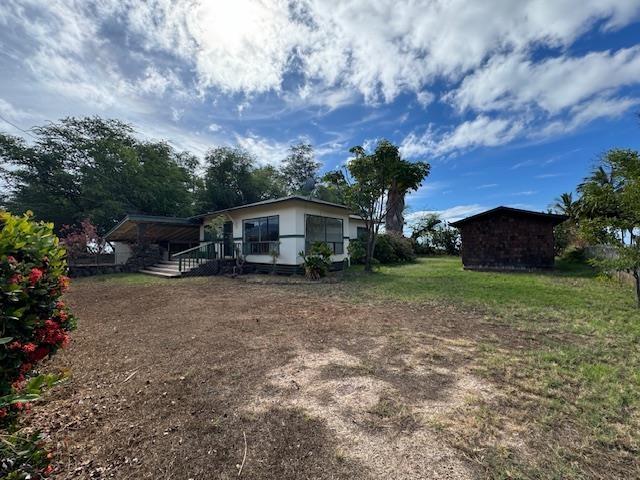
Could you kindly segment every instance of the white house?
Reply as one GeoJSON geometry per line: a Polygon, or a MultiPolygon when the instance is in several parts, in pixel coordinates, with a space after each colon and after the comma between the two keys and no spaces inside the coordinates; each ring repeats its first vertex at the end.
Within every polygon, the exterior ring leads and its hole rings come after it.
{"type": "Polygon", "coordinates": [[[241,256],[246,264],[258,270],[273,269],[274,256],[278,272],[293,273],[300,270],[303,260],[299,253],[307,251],[314,242],[325,242],[333,252],[331,259],[334,269],[341,269],[348,258],[349,241],[357,238],[364,230],[364,221],[351,212],[346,206],[300,196],[289,196],[207,213],[186,219],[132,215],[126,217],[107,234],[107,240],[115,242],[146,243],[157,245],[163,258],[161,263],[144,270],[171,276],[202,264],[206,260],[229,260],[241,256]],[[222,239],[214,239],[207,226],[213,221],[222,225],[222,239]]]}

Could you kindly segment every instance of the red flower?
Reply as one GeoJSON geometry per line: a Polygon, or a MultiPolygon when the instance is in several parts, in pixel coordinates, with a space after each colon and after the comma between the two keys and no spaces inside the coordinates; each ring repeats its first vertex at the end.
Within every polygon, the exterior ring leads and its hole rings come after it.
{"type": "Polygon", "coordinates": [[[53,471],[54,470],[52,465],[50,463],[43,471],[43,475],[45,476],[49,476],[53,471]]]}
{"type": "Polygon", "coordinates": [[[14,405],[17,410],[23,410],[24,408],[24,404],[21,402],[18,402],[14,403],[14,405]]]}
{"type": "Polygon", "coordinates": [[[22,281],[23,279],[22,275],[20,273],[16,273],[10,277],[9,280],[9,284],[16,284],[22,281]]]}
{"type": "Polygon", "coordinates": [[[8,347],[10,350],[14,350],[21,349],[22,347],[21,343],[17,341],[14,341],[8,345],[8,347]]]}
{"type": "Polygon", "coordinates": [[[0,419],[1,419],[7,416],[7,409],[5,408],[1,408],[0,411],[0,419]]]}
{"type": "Polygon", "coordinates": [[[62,342],[61,343],[63,348],[65,348],[69,345],[70,341],[70,337],[68,334],[64,333],[62,338],[62,342]]]}
{"type": "Polygon", "coordinates": [[[29,280],[32,286],[33,285],[34,285],[40,281],[43,276],[43,273],[41,269],[37,268],[33,267],[35,268],[32,268],[30,273],[29,276],[29,280]]]}
{"type": "Polygon", "coordinates": [[[59,279],[59,285],[62,291],[64,292],[64,291],[68,290],[70,282],[70,281],[69,277],[65,276],[60,276],[59,279]]]}
{"type": "Polygon", "coordinates": [[[7,259],[8,263],[12,265],[16,265],[17,264],[17,260],[12,256],[8,256],[7,259]]]}
{"type": "Polygon", "coordinates": [[[58,300],[56,303],[56,308],[60,310],[64,309],[65,308],[65,304],[62,300],[58,300]]]}
{"type": "Polygon", "coordinates": [[[63,310],[61,310],[58,314],[58,319],[59,317],[60,321],[65,322],[68,318],[68,314],[63,310]]]}
{"type": "Polygon", "coordinates": [[[30,342],[25,344],[22,347],[23,352],[28,353],[35,351],[36,347],[36,345],[30,342]]]}
{"type": "Polygon", "coordinates": [[[47,319],[45,322],[45,328],[50,331],[59,328],[59,327],[58,323],[57,323],[51,319],[47,319]]]}
{"type": "Polygon", "coordinates": [[[40,346],[33,352],[28,355],[28,358],[29,362],[34,363],[39,361],[46,357],[49,353],[49,349],[48,348],[44,346],[40,346]]]}
{"type": "Polygon", "coordinates": [[[31,370],[32,366],[32,364],[30,363],[23,363],[20,368],[20,373],[23,374],[24,374],[30,370],[31,370]]]}

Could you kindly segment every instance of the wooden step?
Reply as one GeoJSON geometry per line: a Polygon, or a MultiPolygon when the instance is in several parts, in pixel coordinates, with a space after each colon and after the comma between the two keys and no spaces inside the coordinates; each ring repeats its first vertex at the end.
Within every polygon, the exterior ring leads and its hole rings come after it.
{"type": "Polygon", "coordinates": [[[147,270],[156,271],[166,273],[180,273],[179,269],[176,267],[165,265],[161,265],[158,264],[146,267],[147,270]]]}
{"type": "Polygon", "coordinates": [[[139,271],[140,273],[157,276],[168,278],[176,278],[181,276],[181,273],[176,271],[169,272],[165,271],[151,270],[148,269],[144,269],[139,271]]]}

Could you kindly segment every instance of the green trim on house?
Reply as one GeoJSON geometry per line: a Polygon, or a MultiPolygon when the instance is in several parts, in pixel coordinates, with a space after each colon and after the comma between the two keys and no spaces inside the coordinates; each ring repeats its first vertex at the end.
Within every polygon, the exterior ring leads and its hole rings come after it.
{"type": "Polygon", "coordinates": [[[243,239],[243,237],[233,237],[233,240],[236,241],[242,241],[243,239]]]}
{"type": "Polygon", "coordinates": [[[280,238],[305,238],[305,235],[303,234],[290,234],[286,235],[280,235],[280,238]]]}

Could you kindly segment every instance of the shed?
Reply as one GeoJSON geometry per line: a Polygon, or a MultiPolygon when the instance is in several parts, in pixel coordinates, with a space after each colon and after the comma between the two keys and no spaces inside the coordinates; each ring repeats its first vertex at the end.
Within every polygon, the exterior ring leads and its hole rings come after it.
{"type": "Polygon", "coordinates": [[[493,209],[460,220],[450,224],[460,230],[462,243],[462,261],[464,269],[481,270],[514,270],[551,269],[554,265],[554,227],[566,220],[567,216],[499,206],[493,209]]]}

